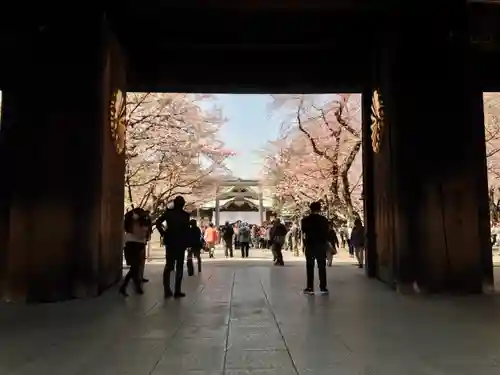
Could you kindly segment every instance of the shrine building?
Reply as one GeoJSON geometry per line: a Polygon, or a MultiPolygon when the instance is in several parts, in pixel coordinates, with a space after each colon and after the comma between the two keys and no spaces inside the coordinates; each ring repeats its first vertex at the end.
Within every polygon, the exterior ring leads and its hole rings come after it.
{"type": "Polygon", "coordinates": [[[223,181],[219,186],[214,200],[203,203],[199,208],[199,215],[203,222],[212,222],[217,226],[222,225],[227,221],[231,223],[238,221],[245,222],[251,224],[261,225],[266,222],[269,222],[271,218],[276,216],[272,209],[272,197],[266,197],[259,180],[229,179],[223,181]]]}

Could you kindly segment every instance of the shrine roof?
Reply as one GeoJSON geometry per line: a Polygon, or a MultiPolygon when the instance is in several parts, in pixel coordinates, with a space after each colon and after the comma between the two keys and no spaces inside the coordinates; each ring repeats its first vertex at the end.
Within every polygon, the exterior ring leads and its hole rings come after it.
{"type": "MultiPolygon", "coordinates": [[[[259,203],[260,202],[256,199],[250,199],[246,198],[242,199],[233,198],[229,199],[221,200],[219,202],[220,207],[224,206],[232,202],[240,201],[244,201],[258,207],[259,203]]],[[[216,205],[216,200],[212,200],[206,202],[199,206],[200,209],[215,209],[216,205]]],[[[268,209],[272,208],[273,204],[272,199],[266,198],[263,199],[263,204],[264,208],[268,209]]]]}

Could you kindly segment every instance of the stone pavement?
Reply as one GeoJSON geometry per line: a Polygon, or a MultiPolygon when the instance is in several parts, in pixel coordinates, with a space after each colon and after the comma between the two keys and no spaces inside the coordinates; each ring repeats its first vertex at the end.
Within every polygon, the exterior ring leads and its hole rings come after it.
{"type": "Polygon", "coordinates": [[[119,297],[116,288],[95,299],[32,306],[0,305],[0,375],[242,375],[360,375],[472,375],[500,375],[500,298],[496,295],[464,297],[438,296],[431,297],[399,295],[381,283],[367,279],[361,271],[346,261],[330,268],[328,273],[331,296],[302,296],[304,269],[303,261],[288,261],[286,266],[277,268],[270,265],[270,253],[255,251],[249,260],[218,259],[206,263],[201,275],[186,278],[185,287],[188,297],[182,300],[163,300],[160,277],[162,264],[149,264],[147,271],[151,279],[143,296],[132,295],[126,299],[119,297]]]}

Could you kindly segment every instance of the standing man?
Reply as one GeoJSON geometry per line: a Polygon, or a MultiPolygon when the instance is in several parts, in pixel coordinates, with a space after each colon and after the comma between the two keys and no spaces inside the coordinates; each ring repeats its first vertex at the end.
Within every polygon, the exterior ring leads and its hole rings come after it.
{"type": "Polygon", "coordinates": [[[234,232],[233,228],[228,221],[226,221],[224,226],[222,229],[222,238],[224,245],[225,257],[227,258],[228,256],[233,257],[233,240],[234,232]]]}
{"type": "Polygon", "coordinates": [[[314,294],[314,266],[316,261],[318,267],[318,271],[320,284],[320,292],[324,295],[328,294],[326,274],[327,243],[329,239],[329,223],[327,219],[320,214],[321,210],[321,202],[313,202],[310,206],[310,214],[302,219],[301,226],[304,237],[304,241],[306,260],[307,283],[303,293],[311,295],[314,294]]]}
{"type": "Polygon", "coordinates": [[[163,275],[164,297],[169,298],[173,296],[176,298],[186,297],[181,288],[182,286],[183,271],[185,254],[186,249],[189,245],[190,223],[190,214],[184,211],[185,201],[182,196],[178,196],[174,199],[173,208],[167,210],[160,216],[156,222],[156,226],[160,234],[163,238],[166,249],[166,263],[163,275]],[[170,285],[170,274],[175,268],[175,290],[173,294],[170,285]],[[162,226],[166,221],[166,227],[162,226]]]}
{"type": "Polygon", "coordinates": [[[287,232],[285,225],[281,223],[280,219],[276,218],[274,221],[269,234],[271,250],[272,250],[274,260],[274,264],[278,266],[284,266],[284,262],[283,258],[282,249],[285,242],[285,239],[287,232]]]}
{"type": "Polygon", "coordinates": [[[191,276],[194,274],[194,270],[193,257],[197,258],[198,273],[201,273],[202,269],[201,261],[202,238],[201,229],[197,225],[196,219],[190,219],[190,241],[189,245],[187,263],[188,275],[191,276]]]}
{"type": "Polygon", "coordinates": [[[242,258],[248,258],[249,254],[249,250],[251,237],[251,233],[249,228],[247,224],[243,223],[241,227],[239,228],[238,239],[241,249],[242,258]]]}

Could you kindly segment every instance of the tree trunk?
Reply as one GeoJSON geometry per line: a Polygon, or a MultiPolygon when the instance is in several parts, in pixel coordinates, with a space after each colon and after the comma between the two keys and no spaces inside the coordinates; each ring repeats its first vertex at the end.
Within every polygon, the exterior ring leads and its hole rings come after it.
{"type": "Polygon", "coordinates": [[[347,216],[350,220],[354,219],[354,215],[355,211],[353,206],[349,178],[349,171],[358,153],[361,148],[361,140],[358,140],[354,145],[350,151],[343,165],[340,173],[342,181],[342,196],[344,203],[347,216]]]}

